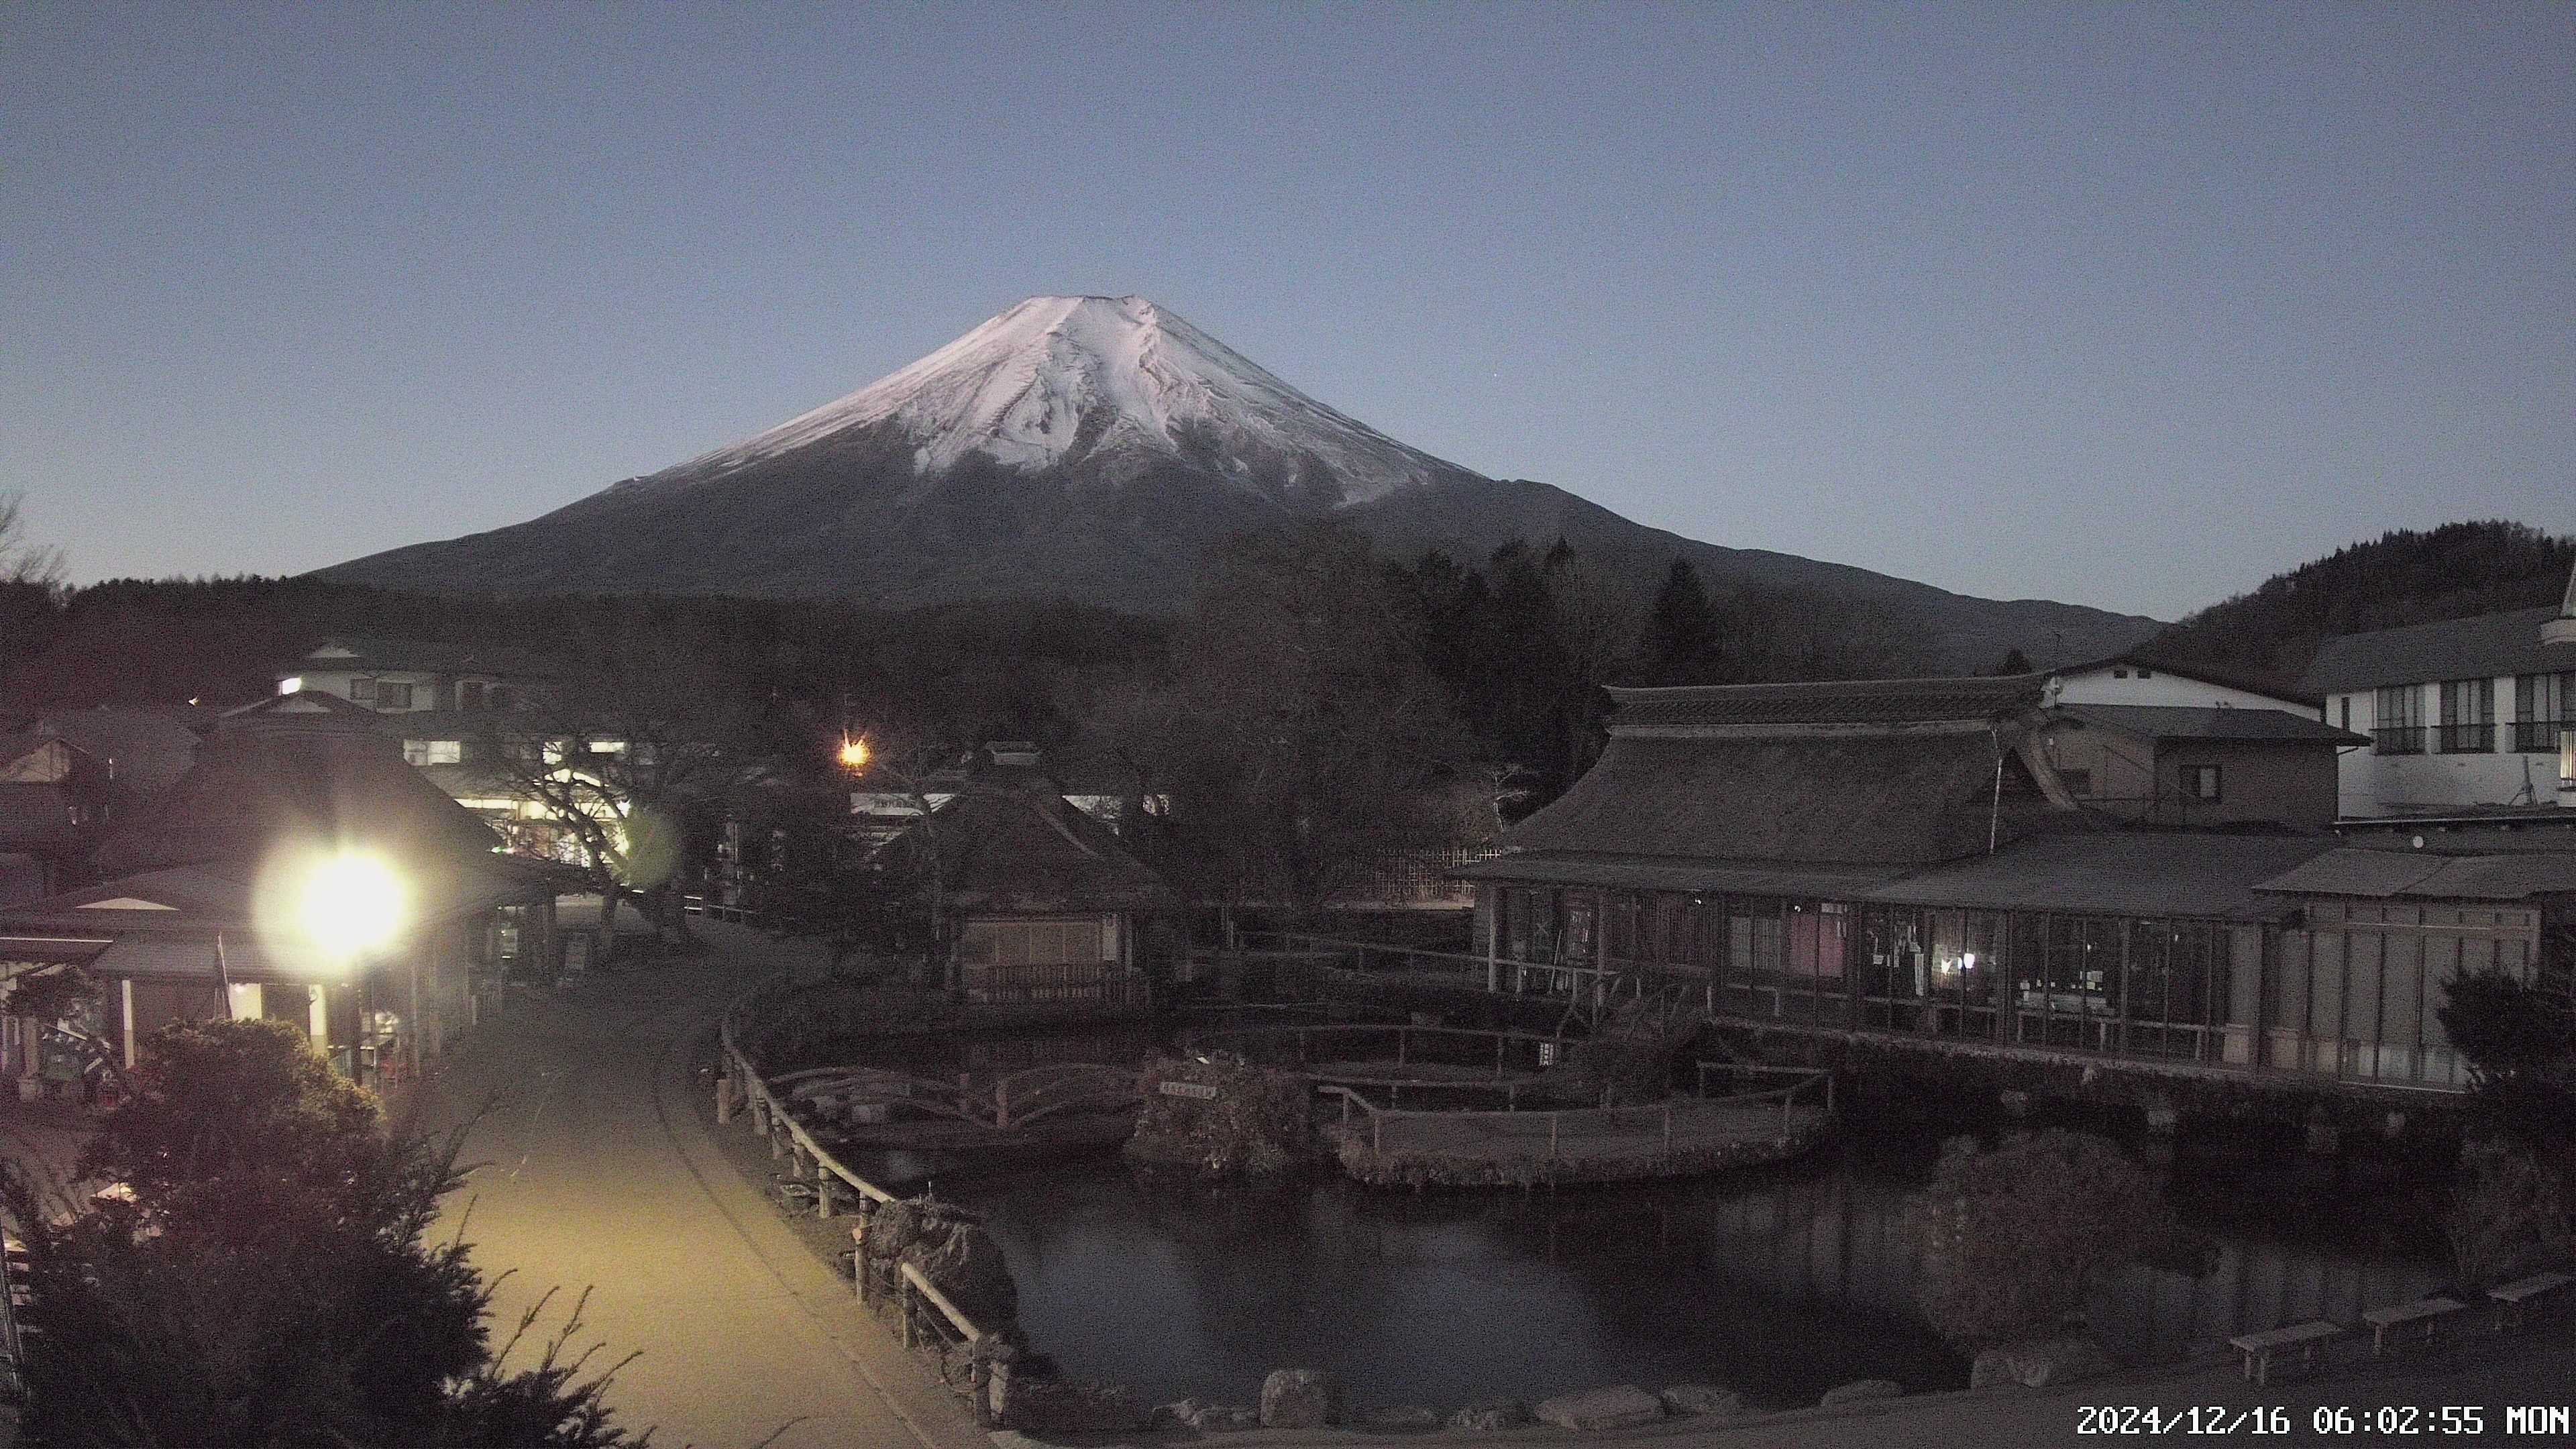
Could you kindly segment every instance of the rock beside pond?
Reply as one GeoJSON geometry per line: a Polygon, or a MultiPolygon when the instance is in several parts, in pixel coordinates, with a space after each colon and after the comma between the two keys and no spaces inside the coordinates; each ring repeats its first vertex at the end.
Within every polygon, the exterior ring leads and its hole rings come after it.
{"type": "Polygon", "coordinates": [[[1354,1427],[1382,1433],[1409,1433],[1434,1431],[1441,1427],[1441,1418],[1435,1410],[1419,1406],[1390,1406],[1369,1409],[1358,1417],[1354,1427]]]}
{"type": "Polygon", "coordinates": [[[1260,1426],[1258,1410],[1245,1406],[1202,1404],[1194,1399],[1187,1399],[1159,1406],[1153,1411],[1153,1427],[1184,1427],[1203,1432],[1249,1430],[1260,1426]]]}
{"type": "Polygon", "coordinates": [[[1130,1159],[1152,1165],[1188,1168],[1207,1175],[1269,1178],[1301,1167],[1315,1157],[1317,1149],[1308,1103],[1309,1090],[1303,1076],[1228,1060],[1157,1056],[1149,1058],[1144,1076],[1143,1109],[1124,1151],[1130,1159]]]}
{"type": "Polygon", "coordinates": [[[1821,1407],[1901,1396],[1904,1392],[1901,1385],[1893,1381],[1882,1379],[1865,1379],[1845,1383],[1828,1390],[1819,1401],[1821,1407]]]}
{"type": "Polygon", "coordinates": [[[1463,1408],[1450,1415],[1447,1426],[1453,1429],[1484,1431],[1496,1431],[1522,1427],[1533,1421],[1527,1405],[1517,1400],[1500,1400],[1463,1408]]]}
{"type": "Polygon", "coordinates": [[[1743,1396],[1734,1391],[1705,1384],[1684,1384],[1667,1387],[1659,1396],[1666,1409],[1673,1414],[1684,1416],[1735,1417],[1745,1412],[1743,1396]]]}
{"type": "Polygon", "coordinates": [[[1539,1421],[1570,1430],[1588,1431],[1628,1428],[1656,1422],[1664,1417],[1664,1407],[1660,1399],[1631,1384],[1550,1397],[1536,1405],[1533,1412],[1539,1421]]]}
{"type": "Polygon", "coordinates": [[[1993,1348],[1980,1353],[1972,1365],[1971,1389],[2010,1386],[2038,1388],[2096,1377],[2112,1372],[2118,1364],[2093,1340],[2078,1336],[1993,1348]]]}
{"type": "Polygon", "coordinates": [[[1328,1372],[1308,1369],[1274,1369],[1264,1380],[1258,1420],[1263,1428],[1315,1428],[1338,1424],[1343,1416],[1343,1393],[1338,1379],[1328,1372]]]}
{"type": "Polygon", "coordinates": [[[994,1377],[991,1403],[1000,1423],[1025,1433],[1126,1433],[1145,1427],[1149,1416],[1135,1390],[1123,1385],[1106,1385],[1027,1377],[1003,1371],[994,1377]]]}
{"type": "Polygon", "coordinates": [[[1016,1321],[1017,1292],[1002,1250],[981,1225],[956,1220],[943,1226],[933,1225],[904,1254],[904,1260],[919,1268],[964,1315],[986,1331],[1006,1326],[1016,1321]]]}

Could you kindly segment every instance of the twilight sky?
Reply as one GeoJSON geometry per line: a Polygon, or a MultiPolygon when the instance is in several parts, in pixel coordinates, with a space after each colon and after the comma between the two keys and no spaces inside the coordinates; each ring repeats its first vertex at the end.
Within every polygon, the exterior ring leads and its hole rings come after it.
{"type": "Polygon", "coordinates": [[[760,429],[874,380],[1031,293],[1146,294],[1318,398],[1404,441],[1490,475],[1539,478],[1683,535],[1855,564],[1990,597],[2042,596],[2171,618],[2382,529],[2493,515],[2576,532],[2576,5],[1477,6],[81,5],[25,0],[0,9],[0,490],[24,489],[36,536],[66,546],[74,577],[299,571],[396,545],[510,524],[760,429]]]}

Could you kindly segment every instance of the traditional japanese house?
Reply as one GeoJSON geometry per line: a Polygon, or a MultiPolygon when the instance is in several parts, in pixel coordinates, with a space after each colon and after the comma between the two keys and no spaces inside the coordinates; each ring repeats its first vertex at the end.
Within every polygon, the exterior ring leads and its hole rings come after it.
{"type": "MultiPolygon", "coordinates": [[[[1604,983],[1698,1001],[1710,1014],[1787,1028],[2050,1054],[2074,1052],[2222,1069],[2298,1071],[2358,1082],[2455,1087],[2460,1076],[2431,1016],[2448,973],[2489,963],[2524,972],[2548,969],[2547,941],[2564,938],[2576,853],[2532,856],[2510,870],[2473,856],[2436,870],[2416,861],[2415,896],[2395,907],[2356,892],[2353,858],[2330,834],[2273,828],[2143,829],[2067,790],[2049,742],[2065,729],[2102,730],[2102,720],[2044,706],[2040,676],[1616,691],[1606,754],[1568,794],[1504,836],[1505,854],[1457,872],[1475,883],[1491,984],[1602,990],[1604,983]],[[2363,934],[2406,944],[2354,945],[2363,934]]],[[[2314,810],[2331,778],[2291,775],[2257,822],[2314,810]]],[[[2337,740],[2307,720],[2300,739],[2329,769],[2337,740]]]]}
{"type": "MultiPolygon", "coordinates": [[[[97,884],[0,912],[0,965],[13,975],[72,967],[86,972],[103,993],[94,1034],[123,1066],[136,1062],[140,1040],[165,1022],[232,1014],[296,1020],[352,1076],[396,1060],[415,1069],[478,1012],[472,991],[510,938],[541,940],[549,933],[554,884],[544,869],[495,855],[492,832],[403,762],[397,742],[351,718],[342,711],[262,713],[227,720],[150,810],[113,828],[96,853],[97,884]],[[375,863],[401,898],[389,908],[392,936],[361,953],[339,954],[308,936],[297,915],[312,883],[296,873],[355,858],[375,863]]],[[[28,1048],[47,1023],[15,1022],[8,1032],[12,1070],[24,1076],[42,1065],[28,1048]]]]}
{"type": "Polygon", "coordinates": [[[1148,1003],[1142,952],[1149,921],[1179,904],[1159,874],[1129,853],[1110,829],[1068,801],[1060,785],[1022,755],[975,770],[943,801],[878,850],[879,868],[920,890],[937,916],[933,935],[953,950],[958,985],[969,1002],[1076,1012],[1140,1009],[1148,1003]]]}

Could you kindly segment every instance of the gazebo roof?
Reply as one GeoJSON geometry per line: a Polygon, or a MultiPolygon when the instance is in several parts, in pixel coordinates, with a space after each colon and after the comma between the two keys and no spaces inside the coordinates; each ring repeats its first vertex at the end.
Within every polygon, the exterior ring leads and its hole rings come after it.
{"type": "Polygon", "coordinates": [[[1161,875],[1128,852],[1112,831],[1066,801],[1057,783],[1034,768],[1000,766],[975,773],[954,796],[884,846],[880,859],[916,865],[935,854],[944,897],[951,908],[1017,914],[1159,909],[1173,905],[1177,899],[1161,875]]]}

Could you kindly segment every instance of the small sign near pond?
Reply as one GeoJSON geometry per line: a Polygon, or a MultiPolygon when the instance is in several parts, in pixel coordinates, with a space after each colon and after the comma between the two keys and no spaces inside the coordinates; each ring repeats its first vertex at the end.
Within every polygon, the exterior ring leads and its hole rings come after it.
{"type": "Polygon", "coordinates": [[[1219,1091],[1213,1085],[1181,1081],[1166,1080],[1159,1084],[1159,1091],[1165,1095],[1205,1100],[1215,1100],[1219,1091]]]}

